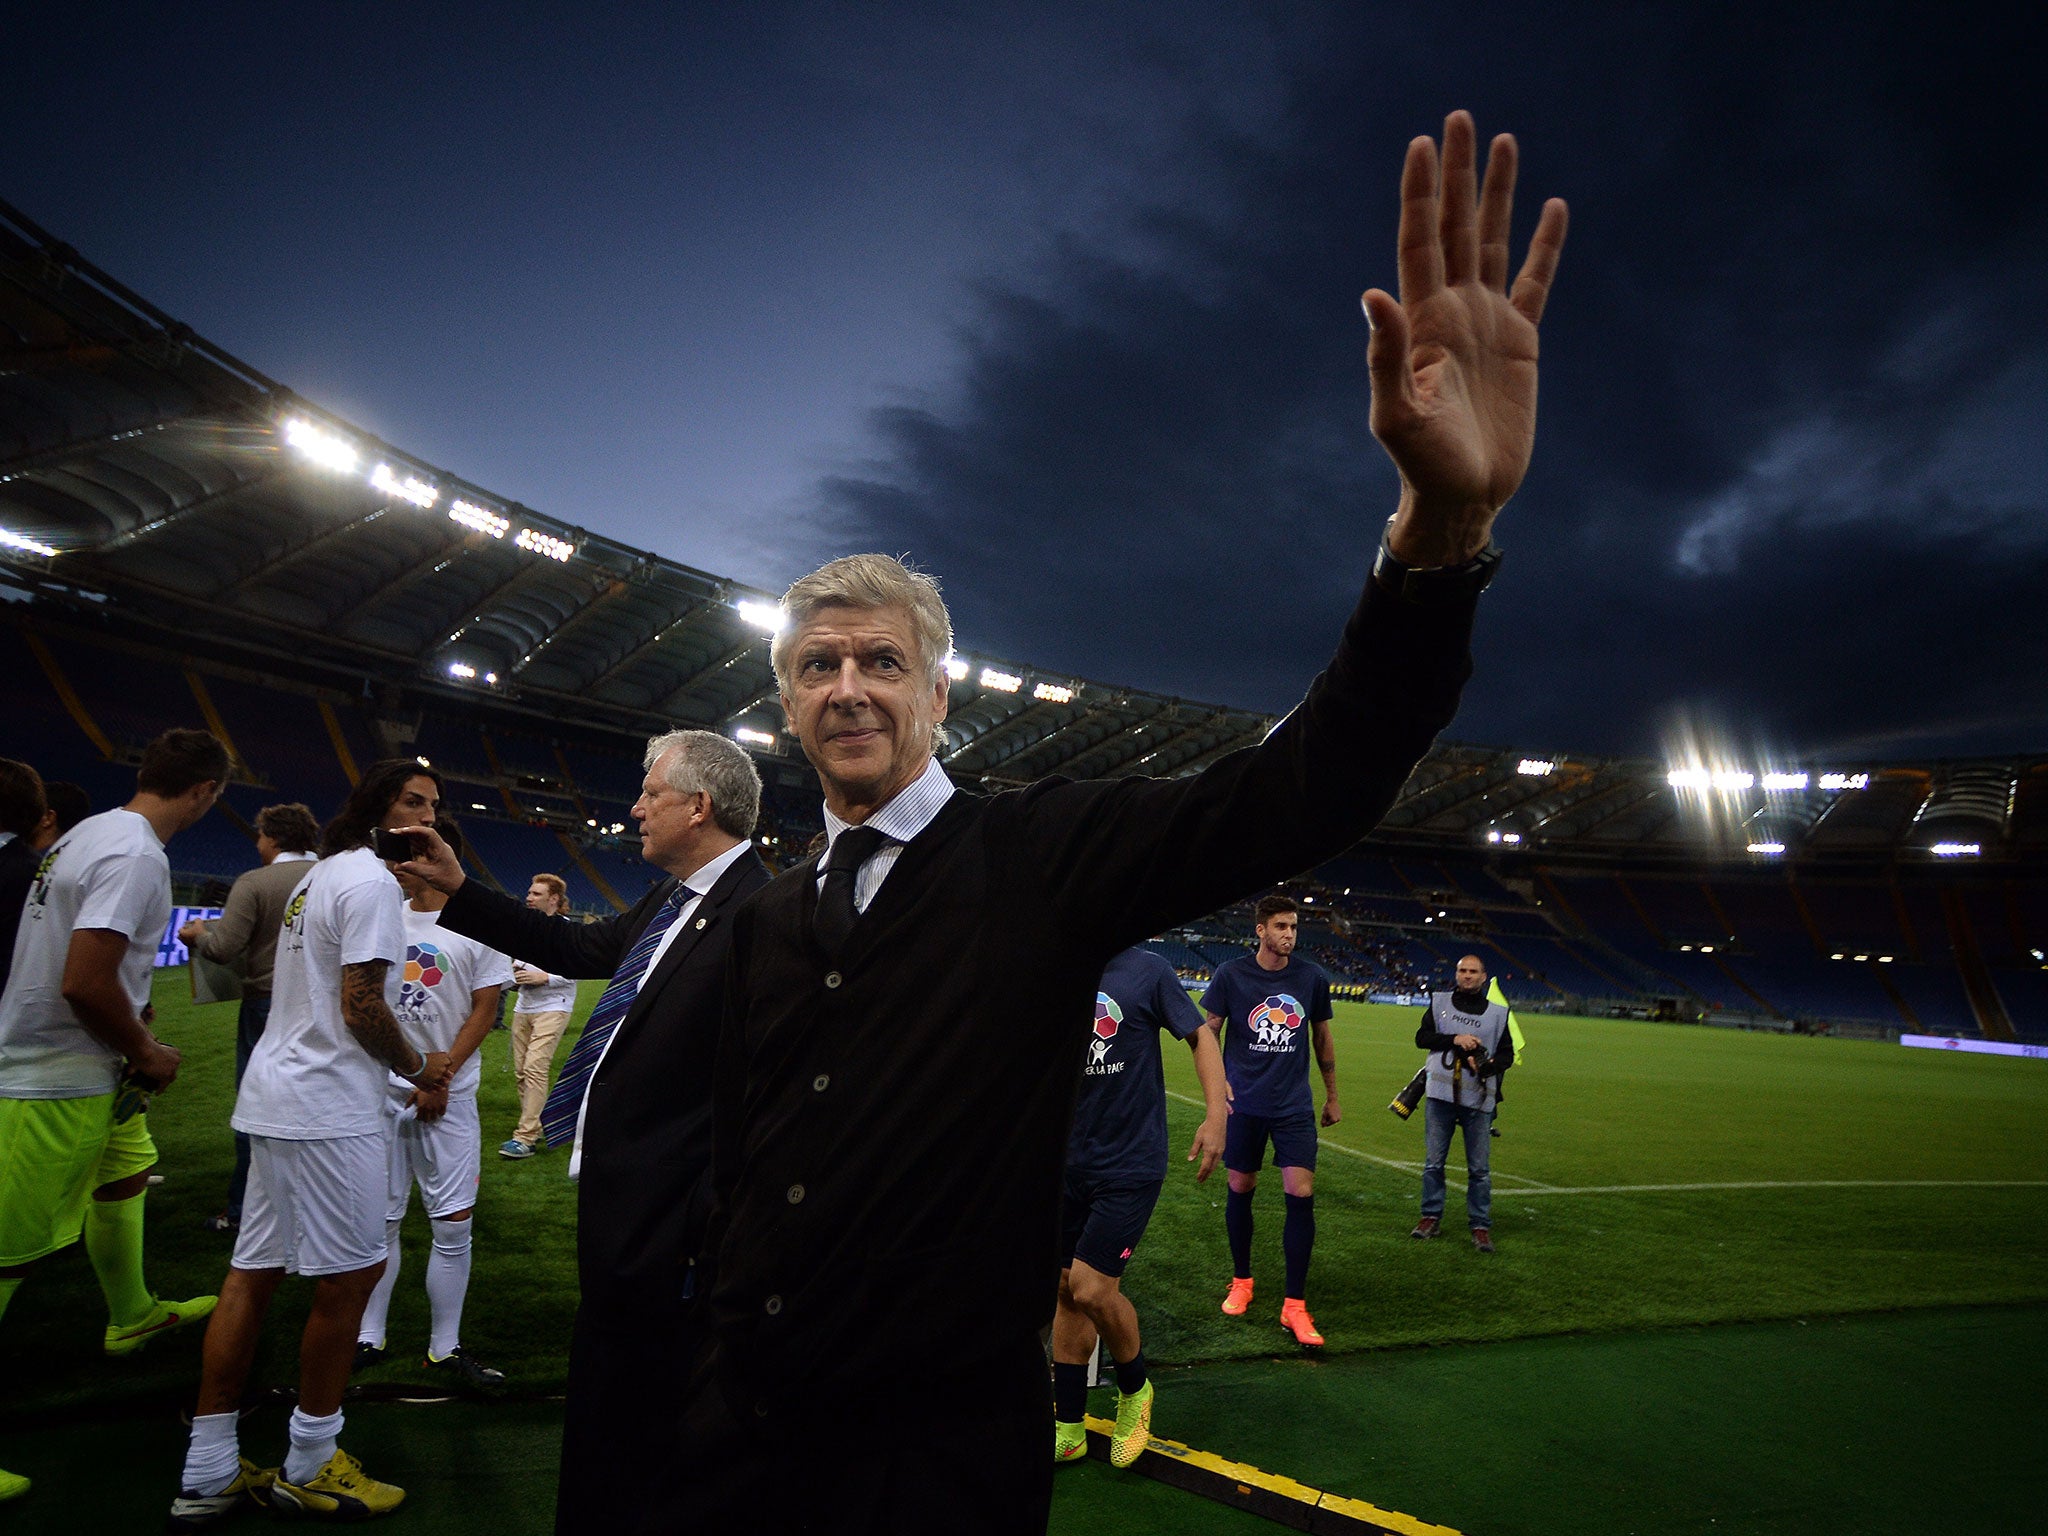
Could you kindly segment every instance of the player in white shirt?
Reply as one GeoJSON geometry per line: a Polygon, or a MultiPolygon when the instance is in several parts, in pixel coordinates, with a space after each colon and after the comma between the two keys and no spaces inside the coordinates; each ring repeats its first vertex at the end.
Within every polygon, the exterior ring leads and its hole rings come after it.
{"type": "MultiPolygon", "coordinates": [[[[424,1365],[452,1375],[471,1388],[489,1390],[504,1386],[504,1374],[479,1363],[460,1345],[460,1324],[471,1267],[474,1205],[480,1179],[481,1129],[477,1103],[481,1045],[496,1023],[503,989],[513,982],[509,957],[439,925],[438,914],[450,898],[410,874],[397,876],[408,900],[405,911],[406,955],[396,1016],[408,1039],[422,1051],[446,1052],[454,1075],[441,1089],[419,1089],[393,1076],[386,1095],[390,1202],[387,1212],[388,1259],[359,1326],[356,1363],[359,1368],[383,1360],[389,1304],[401,1265],[400,1233],[414,1184],[418,1185],[433,1234],[426,1278],[432,1324],[424,1365]]],[[[443,820],[435,828],[459,857],[462,849],[460,829],[443,820]]]]}
{"type": "MultiPolygon", "coordinates": [[[[134,798],[122,808],[84,819],[40,858],[22,911],[0,1010],[0,1316],[33,1263],[83,1238],[110,1312],[102,1348],[111,1356],[131,1353],[157,1334],[205,1317],[216,1304],[211,1295],[173,1303],[158,1302],[143,1276],[143,1207],[149,1172],[158,1158],[143,1111],[147,1094],[168,1088],[179,1072],[180,1054],[151,1033],[153,964],[171,915],[172,895],[164,843],[211,811],[229,775],[229,753],[204,731],[173,730],[150,742],[143,755],[134,798]]],[[[27,1479],[0,1470],[0,1500],[27,1492],[27,1479]]]]}
{"type": "Polygon", "coordinates": [[[442,797],[439,775],[415,759],[373,763],[322,837],[321,856],[288,904],[277,952],[271,1017],[244,1075],[232,1124],[251,1138],[251,1167],[242,1222],[229,1272],[206,1336],[204,1366],[180,1493],[171,1506],[169,1530],[201,1530],[258,1501],[281,1513],[342,1520],[387,1513],[403,1501],[403,1490],[370,1478],[338,1444],[342,1402],[364,1306],[385,1265],[388,1180],[386,1085],[393,1072],[417,1088],[439,1088],[449,1077],[448,1055],[411,1045],[395,1017],[406,945],[403,892],[371,845],[377,829],[432,825],[442,797]],[[239,1455],[237,1414],[269,1302],[289,1272],[317,1282],[301,1342],[298,1403],[290,1419],[290,1452],[280,1469],[262,1470],[239,1455]]]}
{"type": "MultiPolygon", "coordinates": [[[[511,1161],[534,1156],[542,1139],[541,1115],[548,1094],[554,1059],[576,1003],[576,981],[515,960],[513,974],[519,988],[510,1030],[513,1068],[520,1096],[521,1112],[512,1136],[498,1147],[498,1155],[511,1161]]],[[[555,917],[567,910],[566,883],[560,876],[544,871],[533,876],[524,900],[526,907],[555,917]]]]}

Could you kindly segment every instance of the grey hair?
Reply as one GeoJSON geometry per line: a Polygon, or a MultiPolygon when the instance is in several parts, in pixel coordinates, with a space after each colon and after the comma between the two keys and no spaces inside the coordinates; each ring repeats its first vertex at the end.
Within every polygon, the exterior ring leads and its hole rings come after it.
{"type": "Polygon", "coordinates": [[[937,685],[952,647],[953,634],[950,618],[936,579],[887,554],[865,553],[838,558],[798,579],[785,592],[781,605],[787,620],[771,646],[771,660],[778,686],[786,697],[792,693],[791,654],[802,625],[823,608],[840,606],[866,610],[896,608],[910,614],[928,687],[937,685]]]}
{"type": "Polygon", "coordinates": [[[714,822],[724,831],[737,838],[750,838],[758,822],[763,783],[749,755],[732,740],[716,733],[699,730],[674,730],[649,739],[643,756],[643,769],[651,773],[663,755],[672,753],[661,777],[668,787],[682,794],[709,792],[714,822]]]}

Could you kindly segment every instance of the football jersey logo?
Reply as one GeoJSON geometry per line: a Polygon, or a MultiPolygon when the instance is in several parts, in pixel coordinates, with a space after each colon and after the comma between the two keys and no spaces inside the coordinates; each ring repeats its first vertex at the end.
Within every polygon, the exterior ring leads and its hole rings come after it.
{"type": "Polygon", "coordinates": [[[1089,1066],[1096,1066],[1103,1062],[1123,1019],[1123,1012],[1115,1000],[1105,993],[1098,991],[1093,1025],[1094,1039],[1090,1045],[1089,1066]]]}
{"type": "Polygon", "coordinates": [[[41,906],[47,903],[51,873],[58,854],[64,850],[61,844],[48,852],[39,863],[35,873],[33,890],[29,900],[31,904],[41,906]]]}
{"type": "Polygon", "coordinates": [[[1269,1050],[1291,1049],[1291,1036],[1304,1022],[1301,1004],[1289,994],[1277,994],[1266,998],[1251,1010],[1247,1021],[1259,1044],[1269,1050]]]}
{"type": "Polygon", "coordinates": [[[441,955],[437,946],[425,943],[413,944],[408,943],[398,1003],[398,1010],[415,1013],[424,1008],[434,989],[444,978],[446,973],[441,963],[441,955]]]}

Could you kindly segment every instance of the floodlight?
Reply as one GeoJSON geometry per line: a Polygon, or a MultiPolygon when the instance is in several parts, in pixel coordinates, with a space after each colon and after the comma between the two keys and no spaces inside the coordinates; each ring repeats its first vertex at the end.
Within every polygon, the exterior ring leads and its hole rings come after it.
{"type": "Polygon", "coordinates": [[[1712,787],[1712,775],[1705,768],[1684,768],[1671,770],[1667,775],[1667,782],[1671,787],[1681,789],[1706,789],[1712,787]]]}
{"type": "Polygon", "coordinates": [[[969,675],[970,665],[968,661],[956,655],[949,655],[945,662],[945,669],[949,678],[956,682],[964,680],[969,675]]]}
{"type": "Polygon", "coordinates": [[[1033,697],[1041,701],[1065,704],[1072,701],[1077,690],[1069,686],[1044,683],[1038,683],[1033,690],[1033,697]]]}
{"type": "Polygon", "coordinates": [[[1714,771],[1712,778],[1713,788],[1724,791],[1745,790],[1754,787],[1756,781],[1754,773],[1737,769],[1721,769],[1714,771]]]}
{"type": "Polygon", "coordinates": [[[1762,786],[1767,791],[1794,791],[1805,790],[1809,784],[1809,775],[1804,772],[1768,772],[1763,775],[1762,786]]]}
{"type": "Polygon", "coordinates": [[[1869,785],[1869,773],[1855,773],[1831,772],[1822,774],[1819,779],[1819,787],[1824,790],[1861,790],[1869,785]]]}
{"type": "Polygon", "coordinates": [[[498,683],[498,675],[494,672],[488,672],[485,676],[485,681],[489,684],[494,685],[498,683]]]}
{"type": "Polygon", "coordinates": [[[1018,691],[1022,683],[1020,676],[985,667],[980,674],[979,682],[983,687],[996,691],[1011,693],[1018,691]]]}
{"type": "Polygon", "coordinates": [[[459,662],[453,662],[448,665],[448,671],[451,676],[467,680],[474,679],[477,675],[476,669],[472,666],[459,662]]]}
{"type": "Polygon", "coordinates": [[[1517,769],[1518,774],[1526,776],[1546,776],[1555,771],[1556,763],[1552,760],[1529,758],[1522,758],[1518,764],[1517,769]]]}
{"type": "Polygon", "coordinates": [[[1759,855],[1772,856],[1782,855],[1785,851],[1785,846],[1782,842],[1772,841],[1757,841],[1748,844],[1748,852],[1759,855]]]}
{"type": "Polygon", "coordinates": [[[1831,959],[1838,961],[1842,960],[1846,958],[1845,954],[1841,952],[1836,952],[1831,954],[1831,959]]]}
{"type": "Polygon", "coordinates": [[[1704,954],[1712,954],[1715,946],[1702,944],[1699,947],[1700,952],[1704,954]]]}
{"type": "Polygon", "coordinates": [[[746,743],[766,747],[775,746],[776,739],[773,734],[746,727],[740,727],[734,733],[737,740],[746,743]]]}
{"type": "Polygon", "coordinates": [[[481,811],[488,809],[484,803],[476,802],[471,802],[471,809],[481,811]]]}
{"type": "Polygon", "coordinates": [[[574,545],[567,541],[531,528],[523,528],[515,539],[516,546],[534,553],[544,555],[559,562],[567,562],[574,552],[574,545]]]}
{"type": "Polygon", "coordinates": [[[448,515],[452,520],[497,539],[502,539],[511,526],[508,518],[463,499],[457,499],[451,503],[448,515]]]}
{"type": "Polygon", "coordinates": [[[370,483],[374,488],[423,508],[430,508],[439,500],[440,492],[436,487],[409,473],[401,480],[386,463],[378,463],[370,474],[370,483]]]}
{"type": "Polygon", "coordinates": [[[752,600],[740,600],[735,606],[742,619],[749,624],[762,630],[771,635],[778,634],[786,625],[786,616],[779,605],[752,600]]]}
{"type": "Polygon", "coordinates": [[[431,767],[431,763],[429,759],[423,755],[416,756],[416,760],[422,767],[431,767]]]}
{"type": "Polygon", "coordinates": [[[1973,842],[1968,843],[1960,842],[1944,841],[1933,844],[1930,851],[1938,857],[1955,857],[1978,856],[1981,852],[1981,844],[1973,842]]]}
{"type": "Polygon", "coordinates": [[[1523,840],[1519,833],[1512,832],[1502,833],[1501,841],[1505,844],[1512,845],[1517,845],[1523,840]]]}
{"type": "Polygon", "coordinates": [[[283,425],[284,437],[292,447],[321,467],[338,471],[353,471],[360,461],[357,449],[343,437],[299,418],[288,418],[283,425]]]}
{"type": "Polygon", "coordinates": [[[1867,962],[1870,958],[1868,954],[1858,954],[1854,957],[1857,962],[1867,962]]]}
{"type": "Polygon", "coordinates": [[[1894,958],[1892,955],[1880,955],[1878,958],[1879,963],[1892,963],[1894,958]]]}
{"type": "Polygon", "coordinates": [[[45,557],[54,557],[59,551],[53,547],[31,538],[0,527],[0,545],[45,557]]]}

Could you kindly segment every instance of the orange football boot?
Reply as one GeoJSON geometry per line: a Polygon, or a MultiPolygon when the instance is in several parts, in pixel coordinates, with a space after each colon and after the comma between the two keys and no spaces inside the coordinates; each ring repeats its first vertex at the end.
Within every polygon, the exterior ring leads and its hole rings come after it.
{"type": "Polygon", "coordinates": [[[1233,1277],[1228,1292],[1221,1304],[1221,1310],[1226,1316],[1241,1316],[1247,1311],[1252,1297],[1254,1282],[1250,1277],[1233,1277]]]}
{"type": "Polygon", "coordinates": [[[1291,1335],[1300,1346],[1318,1349],[1324,1345],[1324,1338],[1317,1330],[1313,1319],[1302,1300],[1297,1298],[1284,1299],[1279,1325],[1291,1335]]]}

